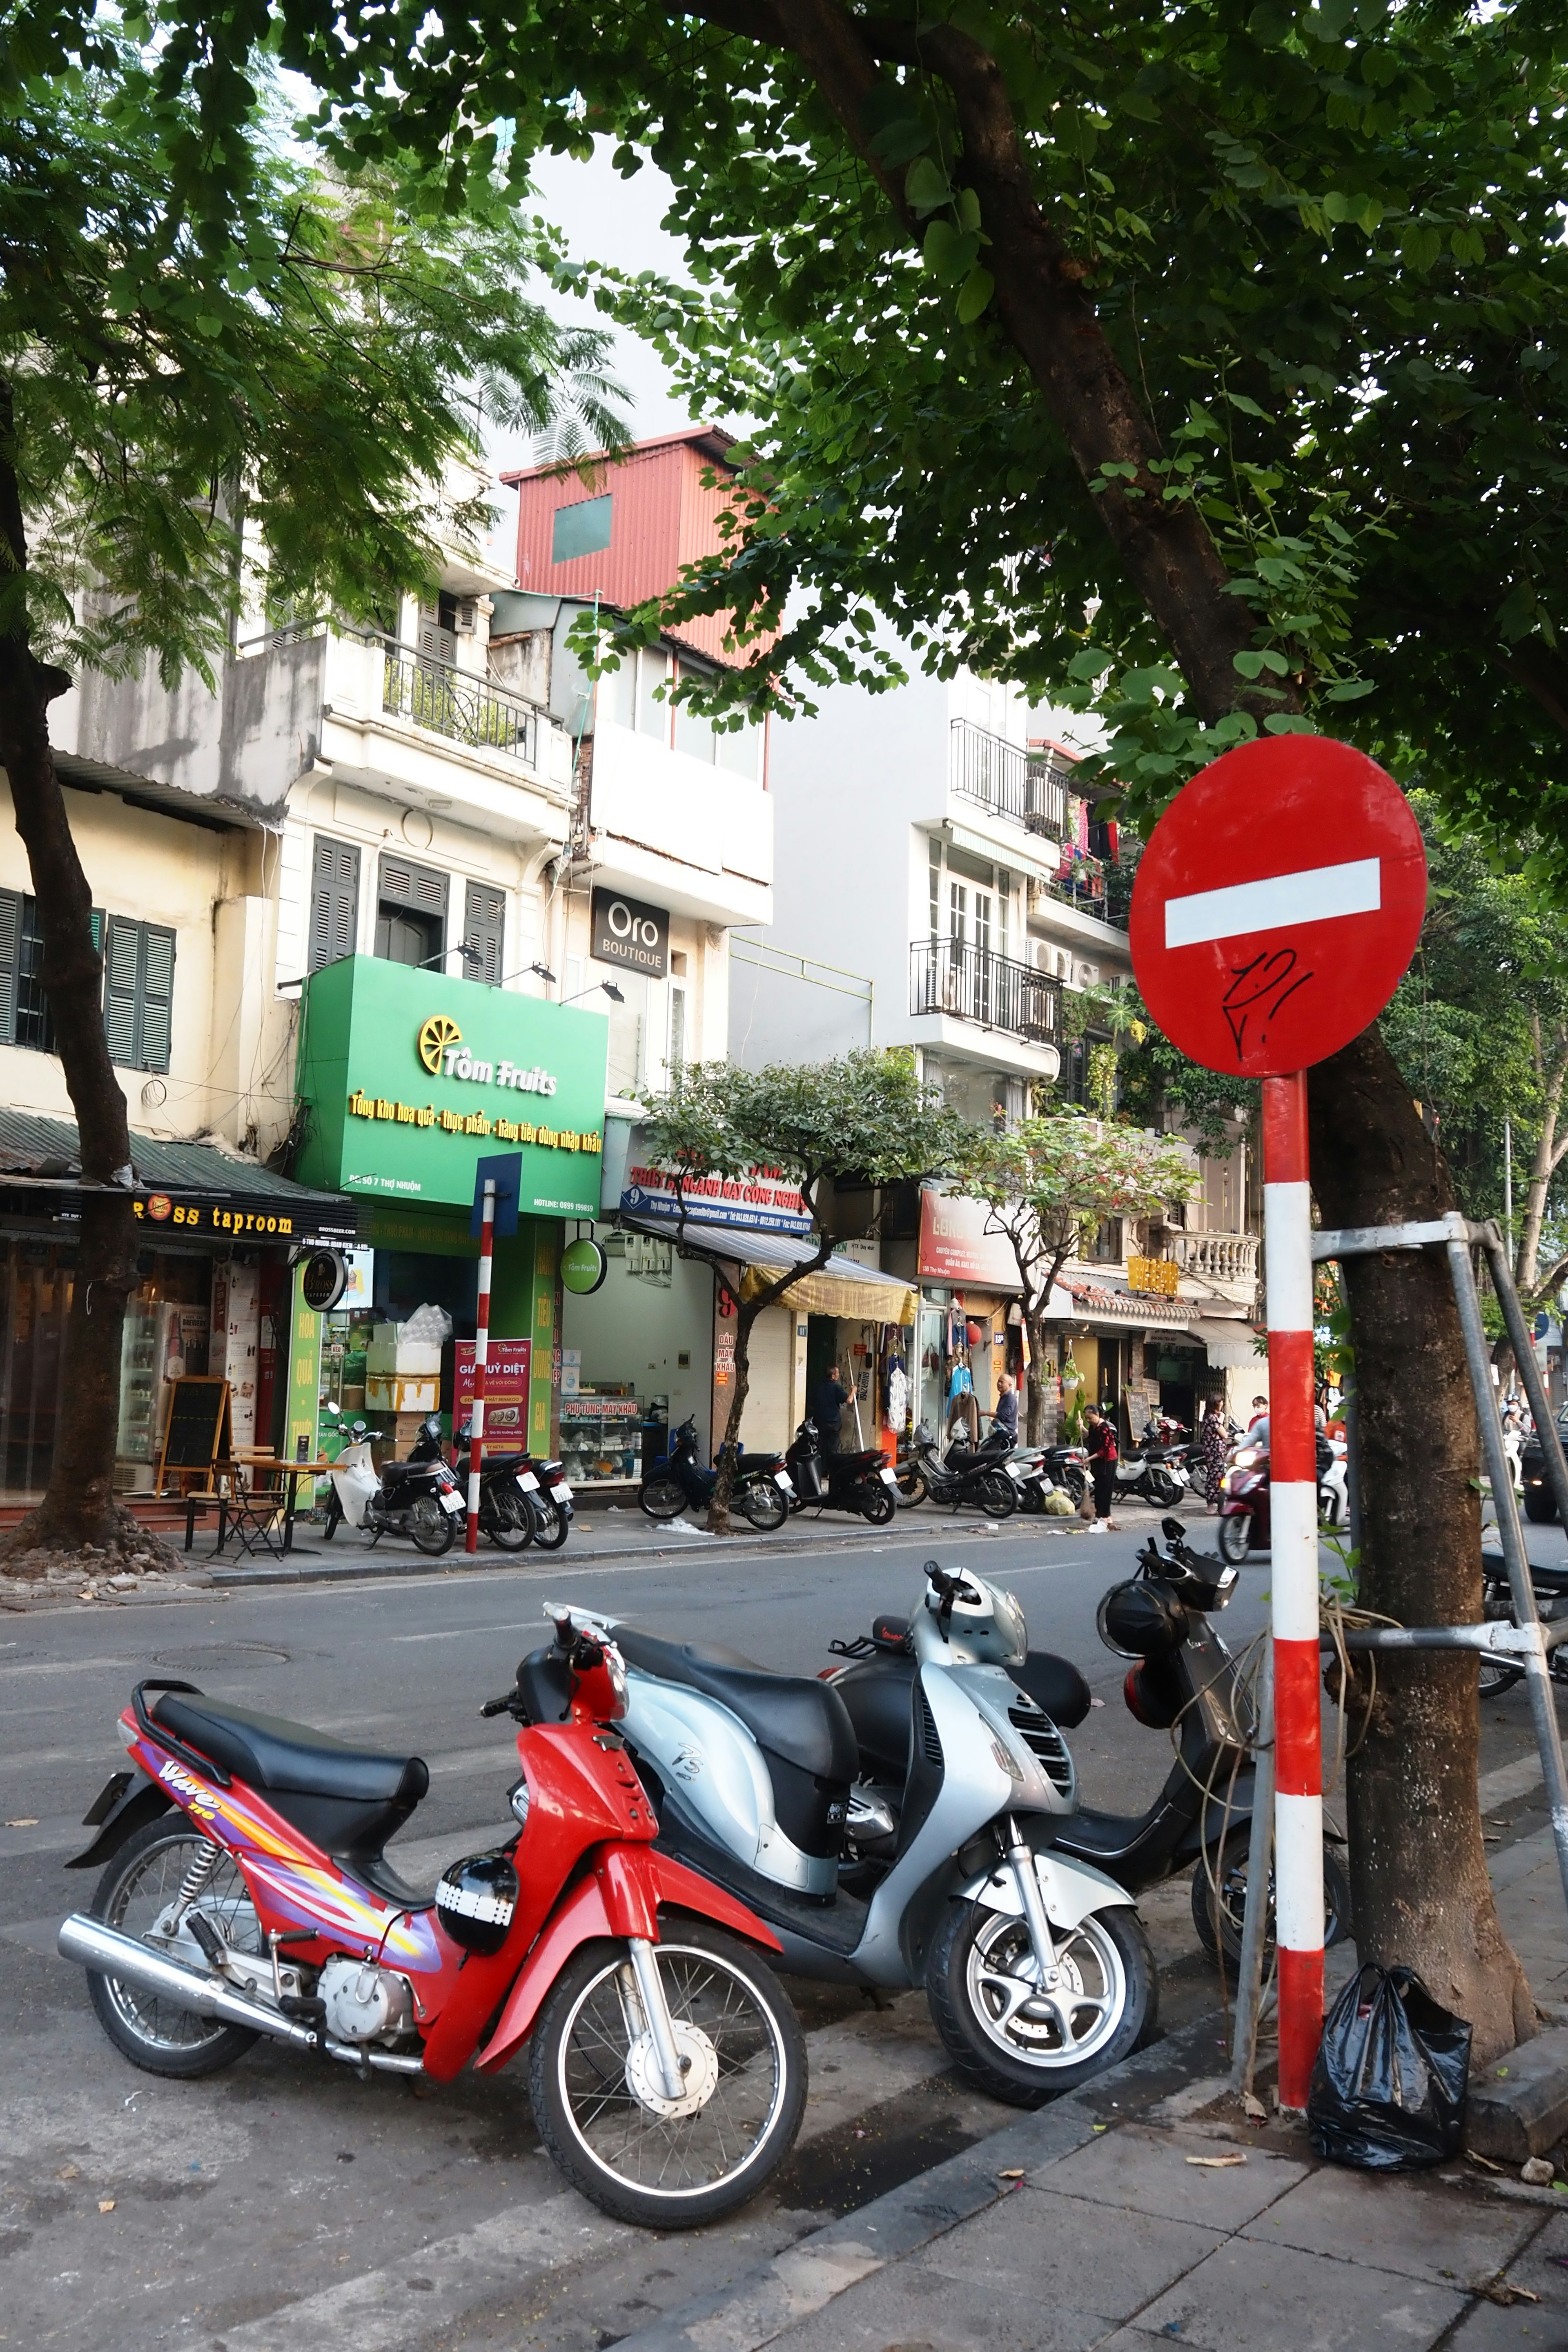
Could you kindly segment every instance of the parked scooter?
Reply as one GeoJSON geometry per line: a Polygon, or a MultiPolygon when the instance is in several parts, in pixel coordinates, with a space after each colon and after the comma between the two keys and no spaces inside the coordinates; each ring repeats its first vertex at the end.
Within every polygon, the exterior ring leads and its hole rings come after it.
{"type": "Polygon", "coordinates": [[[896,1514],[896,1475],[880,1449],[865,1449],[852,1453],[824,1454],[816,1422],[809,1417],[800,1423],[784,1461],[795,1490],[790,1505],[793,1511],[838,1509],[867,1518],[874,1525],[886,1525],[896,1514]]]}
{"type": "Polygon", "coordinates": [[[261,2034],[370,2073],[451,2081],[474,2056],[478,2073],[492,2073],[527,2046],[529,2094],[541,2137],[569,2182],[616,2218],[666,2230],[710,2221],[752,2199],[789,2153],[804,2109],[806,2062],[798,2021],[763,1954],[779,1940],[744,1904],[652,1845],[658,1823],[617,1732],[627,1685],[616,1649],[562,1622],[552,1647],[519,1669],[519,1685],[480,1711],[514,1717],[521,1772],[508,1796],[519,1829],[490,1851],[453,1861],[431,1895],[402,1885],[383,1849],[428,1789],[421,1759],[361,1751],[300,1726],[207,1698],[190,1683],[158,1678],[139,1684],[119,1726],[132,1769],[115,1774],[86,1817],[99,1834],[69,1867],[107,1865],[89,1910],[68,1916],[58,1934],[60,1954],[83,1965],[99,2021],[124,2057],[152,2074],[190,2080],[233,2063],[261,2034]]]}
{"type": "MultiPolygon", "coordinates": [[[[1492,1622],[1515,1622],[1506,1558],[1500,1551],[1482,1551],[1483,1618],[1492,1622]]],[[[1551,1623],[1568,1613],[1568,1570],[1531,1563],[1531,1575],[1538,1615],[1542,1623],[1551,1623]]],[[[1479,1688],[1482,1698],[1495,1696],[1524,1678],[1526,1668],[1510,1659],[1481,1653],[1479,1662],[1479,1688]]],[[[1568,1685],[1568,1652],[1556,1647],[1549,1653],[1549,1670],[1554,1681],[1568,1685]]]]}
{"type": "Polygon", "coordinates": [[[1008,1444],[1001,1433],[993,1432],[976,1449],[954,1441],[944,1458],[940,1454],[929,1424],[921,1422],[914,1433],[920,1471],[929,1499],[938,1504],[977,1507],[988,1518],[1005,1519],[1018,1507],[1018,1493],[1004,1465],[1008,1444]]]}
{"type": "MultiPolygon", "coordinates": [[[[700,1464],[695,1415],[677,1427],[668,1453],[657,1462],[638,1488],[639,1507],[653,1520],[668,1521],[686,1509],[706,1509],[717,1485],[718,1468],[700,1464]]],[[[773,1532],[785,1522],[795,1489],[782,1458],[776,1454],[745,1454],[743,1447],[738,1458],[732,1492],[733,1506],[755,1528],[773,1532]]]]}
{"type": "Polygon", "coordinates": [[[1065,1489],[1075,1507],[1081,1502],[1089,1482],[1088,1449],[1080,1444],[1064,1444],[1043,1450],[1044,1465],[1053,1483],[1065,1489]]]}
{"type": "MultiPolygon", "coordinates": [[[[482,1463],[477,1530],[501,1549],[513,1552],[524,1549],[532,1540],[536,1522],[515,1465],[522,1456],[491,1457],[487,1454],[482,1463]]],[[[446,1460],[438,1415],[425,1419],[407,1458],[412,1463],[446,1460]]],[[[467,1510],[467,1462],[470,1424],[465,1422],[455,1433],[450,1465],[464,1498],[465,1518],[467,1510]]]]}
{"type": "Polygon", "coordinates": [[[1100,1869],[1060,1853],[1057,1840],[1074,1811],[1074,1762],[1053,1719],[1016,1678],[1028,1643],[1017,1601],[971,1573],[950,1575],[930,1561],[911,1625],[906,1719],[915,1726],[897,1805],[853,1786],[858,1761],[853,1721],[838,1692],[823,1681],[774,1675],[729,1649],[668,1642],[574,1611],[574,1621],[613,1637],[630,1670],[625,1734],[660,1812],[660,1844],[734,1891],[776,1929],[787,1971],[835,1982],[900,1988],[923,1982],[933,2020],[958,2072],[968,2083],[1016,2105],[1034,2106],[1118,2062],[1153,2030],[1158,1979],[1131,1895],[1100,1869]],[[864,1894],[840,1871],[846,1851],[875,1852],[885,1865],[864,1894]]]}
{"type": "Polygon", "coordinates": [[[1184,1465],[1185,1444],[1167,1445],[1150,1434],[1155,1424],[1145,1426],[1141,1446],[1121,1454],[1115,1465],[1116,1488],[1121,1493],[1137,1496],[1159,1508],[1168,1509],[1177,1503],[1190,1486],[1190,1476],[1184,1465]]]}
{"type": "MultiPolygon", "coordinates": [[[[1105,1646],[1131,1662],[1123,1687],[1124,1701],[1136,1721],[1163,1731],[1179,1725],[1179,1748],[1164,1783],[1144,1813],[1130,1817],[1080,1806],[1058,1824],[1053,1851],[1104,1872],[1133,1896],[1191,1866],[1194,1924],[1204,1949],[1233,1974],[1239,1958],[1254,1785],[1251,1713],[1229,1651],[1210,1620],[1230,1601],[1237,1580],[1236,1569],[1192,1548],[1182,1522],[1170,1518],[1162,1524],[1167,1554],[1152,1536],[1141,1552],[1139,1576],[1111,1588],[1100,1603],[1098,1623],[1105,1646]]],[[[907,1621],[883,1616],[868,1637],[828,1644],[847,1664],[828,1678],[844,1700],[855,1727],[860,1765],[851,1806],[897,1816],[909,1767],[913,1659],[907,1621]]],[[[1062,1729],[1072,1729],[1089,1712],[1090,1688],[1077,1666],[1065,1657],[1031,1650],[1007,1671],[1062,1729]]],[[[1324,1857],[1329,1942],[1347,1933],[1350,1895],[1342,1866],[1331,1847],[1324,1857]]],[[[860,1841],[855,1859],[878,1868],[879,1845],[860,1841]]]]}
{"type": "Polygon", "coordinates": [[[385,1463],[378,1477],[374,1465],[371,1436],[363,1421],[351,1424],[351,1443],[344,1446],[331,1469],[332,1492],[326,1507],[322,1538],[331,1542],[341,1522],[369,1534],[373,1546],[385,1534],[404,1535],[426,1555],[440,1556],[451,1548],[465,1513],[464,1500],[453,1473],[439,1456],[439,1422],[434,1420],[437,1446],[434,1459],[385,1463]]]}
{"type": "MultiPolygon", "coordinates": [[[[1268,1549],[1271,1544],[1269,1452],[1267,1447],[1246,1443],[1237,1449],[1222,1480],[1218,1535],[1219,1549],[1226,1562],[1240,1563],[1250,1550],[1268,1549]]],[[[1319,1524],[1335,1531],[1349,1525],[1344,1440],[1331,1440],[1319,1431],[1316,1444],[1319,1524]]]]}

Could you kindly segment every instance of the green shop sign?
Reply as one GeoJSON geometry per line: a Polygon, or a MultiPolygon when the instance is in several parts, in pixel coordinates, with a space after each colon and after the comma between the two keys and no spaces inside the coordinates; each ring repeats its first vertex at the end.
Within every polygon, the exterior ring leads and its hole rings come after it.
{"type": "Polygon", "coordinates": [[[595,1215],[598,1211],[608,1024],[605,1016],[364,956],[331,963],[310,977],[304,992],[298,1085],[311,1117],[297,1174],[301,1181],[347,1192],[469,1207],[477,1160],[500,1150],[518,1149],[522,1164],[520,1207],[527,1213],[595,1215]]]}

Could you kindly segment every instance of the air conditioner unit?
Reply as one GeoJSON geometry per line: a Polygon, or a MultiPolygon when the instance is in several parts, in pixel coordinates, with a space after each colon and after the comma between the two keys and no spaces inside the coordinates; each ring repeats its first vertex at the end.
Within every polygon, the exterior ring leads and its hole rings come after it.
{"type": "Polygon", "coordinates": [[[1030,942],[1030,961],[1033,969],[1041,973],[1059,980],[1071,981],[1072,959],[1069,951],[1045,940],[1035,940],[1030,942]]]}
{"type": "Polygon", "coordinates": [[[1077,967],[1076,978],[1079,985],[1085,988],[1096,986],[1100,983],[1100,972],[1098,963],[1080,961],[1077,967]]]}

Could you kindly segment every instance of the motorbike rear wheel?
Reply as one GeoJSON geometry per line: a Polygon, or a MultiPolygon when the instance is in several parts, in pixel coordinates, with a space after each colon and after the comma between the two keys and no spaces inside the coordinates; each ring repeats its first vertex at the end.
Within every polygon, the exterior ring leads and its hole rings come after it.
{"type": "Polygon", "coordinates": [[[1083,2083],[1131,2053],[1152,2034],[1157,2017],[1159,1979],[1142,1923],[1131,1906],[1115,1905],[1091,1914],[1075,1929],[1056,1936],[1057,1986],[1026,1994],[1033,1952],[1025,1921],[969,1902],[953,1901],[928,1956],[925,1982],[931,2015],[958,2074],[971,2086],[1012,2105],[1032,2108],[1083,2083]]]}
{"type": "Polygon", "coordinates": [[[859,1512],[874,1526],[884,1526],[894,1518],[898,1507],[894,1498],[894,1490],[879,1478],[862,1480],[856,1489],[855,1501],[859,1512]]]}
{"type": "Polygon", "coordinates": [[[895,1508],[910,1508],[918,1507],[928,1499],[929,1489],[924,1475],[918,1468],[899,1473],[895,1508]]]}
{"type": "Polygon", "coordinates": [[[638,1504],[645,1515],[657,1521],[667,1521],[679,1516],[687,1507],[687,1497],[683,1489],[674,1478],[656,1475],[644,1481],[638,1491],[638,1504]]]}
{"type": "Polygon", "coordinates": [[[989,1518],[1001,1520],[1011,1517],[1017,1507],[1017,1492],[1011,1478],[1003,1471],[984,1473],[975,1483],[973,1497],[983,1513],[989,1518]]]}
{"type": "Polygon", "coordinates": [[[570,1522],[565,1509],[544,1489],[529,1495],[528,1502],[534,1519],[534,1542],[541,1550],[552,1551],[560,1549],[566,1541],[570,1522]]]}
{"type": "Polygon", "coordinates": [[[1242,1512],[1221,1517],[1218,1530],[1218,1546],[1222,1557],[1228,1564],[1238,1565],[1245,1561],[1250,1546],[1252,1517],[1251,1512],[1242,1512]]]}
{"type": "Polygon", "coordinates": [[[445,1511],[436,1494],[419,1494],[409,1507],[410,1536],[416,1547],[426,1556],[440,1557],[451,1549],[456,1538],[460,1515],[445,1511]]]}
{"type": "MultiPolygon", "coordinates": [[[[113,1856],[95,1891],[89,1915],[205,1975],[210,1964],[188,1931],[159,1937],[154,1928],[170,1911],[192,1864],[209,1859],[209,1842],[183,1811],[145,1823],[113,1856]]],[[[89,1996],[107,2036],[131,2063],[152,2074],[176,2079],[200,2078],[232,2063],[260,2038],[255,2032],[175,2007],[166,2000],[100,1972],[87,1972],[89,1996]]],[[[194,1904],[234,1948],[264,1958],[266,1948],[251,1897],[237,1865],[224,1853],[205,1877],[194,1904]]]]}
{"type": "Polygon", "coordinates": [[[489,1514],[484,1528],[489,1539],[503,1551],[513,1553],[525,1549],[533,1540],[534,1522],[522,1492],[512,1484],[502,1483],[493,1491],[489,1499],[489,1514]]]}
{"type": "Polygon", "coordinates": [[[1058,1482],[1066,1490],[1076,1510],[1087,1490],[1089,1482],[1085,1472],[1079,1466],[1068,1465],[1059,1474],[1058,1482]]]}
{"type": "Polygon", "coordinates": [[[1150,1497],[1158,1508],[1170,1509],[1179,1501],[1183,1489],[1163,1467],[1151,1471],[1149,1475],[1150,1497]]]}
{"type": "Polygon", "coordinates": [[[765,1478],[746,1486],[736,1496],[736,1507],[751,1525],[762,1531],[773,1531],[783,1525],[788,1515],[788,1500],[772,1478],[765,1478]]]}
{"type": "Polygon", "coordinates": [[[599,1939],[582,1947],[568,1962],[545,2000],[529,2045],[529,2091],[537,2127],[555,2163],[572,2185],[616,2219],[664,2230],[693,2228],[731,2212],[754,2197],[787,2157],[799,2127],[805,2098],[806,2058],[799,2022],[773,1972],[753,1949],[704,1922],[682,1918],[654,1951],[678,2037],[702,2104],[677,2116],[652,2087],[640,2017],[624,1944],[599,1939]]]}

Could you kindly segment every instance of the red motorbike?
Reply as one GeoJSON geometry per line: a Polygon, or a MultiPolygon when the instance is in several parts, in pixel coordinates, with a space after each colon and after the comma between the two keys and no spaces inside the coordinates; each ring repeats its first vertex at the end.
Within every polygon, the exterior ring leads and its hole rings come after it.
{"type": "Polygon", "coordinates": [[[153,1678],[138,1685],[119,1726],[132,1769],[115,1774],[85,1819],[100,1834],[68,1867],[107,1866],[91,1906],[62,1923],[58,1948],[84,1966],[99,2021],[122,2055],[154,2074],[190,2079],[231,2064],[262,2034],[357,2070],[451,2080],[471,2059],[490,2074],[527,2046],[529,2093],[541,2137],[570,2182],[615,2218],[663,2229],[690,2227],[727,2213],[754,2196],[789,2153],[803,2113],[807,2066],[798,2021],[765,1959],[780,1941],[746,1906],[652,1846],[658,1820],[615,1725],[626,1711],[626,1672],[614,1643],[580,1633],[563,1617],[552,1645],[521,1661],[513,1690],[480,1710],[514,1717],[521,1774],[509,1793],[518,1832],[495,1850],[453,1862],[432,1895],[403,1885],[383,1850],[428,1789],[422,1759],[363,1751],[300,1726],[210,1699],[187,1682],[153,1678]]]}
{"type": "Polygon", "coordinates": [[[1228,1564],[1241,1564],[1250,1549],[1268,1549],[1271,1545],[1269,1463],[1268,1450],[1243,1443],[1237,1449],[1221,1480],[1221,1496],[1217,1535],[1220,1555],[1228,1564]]]}

